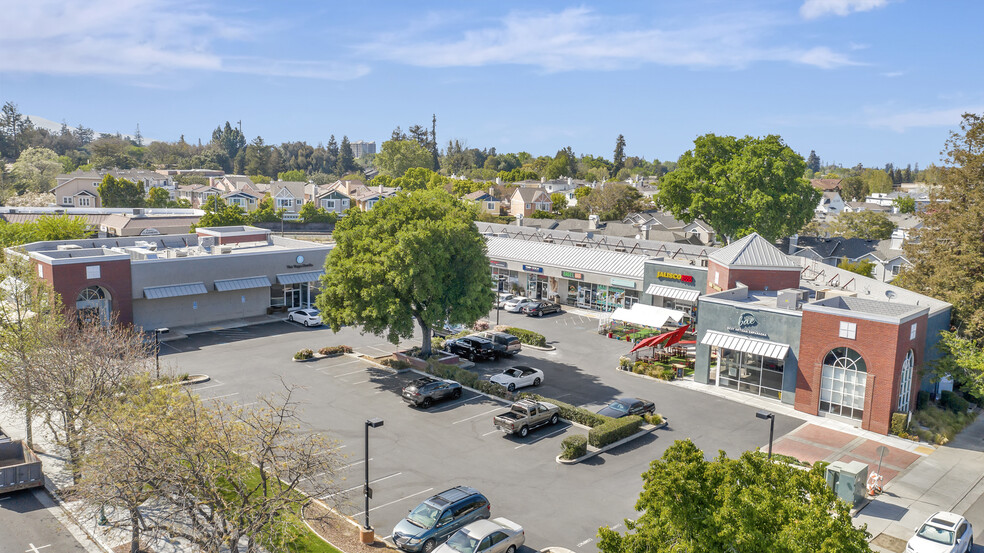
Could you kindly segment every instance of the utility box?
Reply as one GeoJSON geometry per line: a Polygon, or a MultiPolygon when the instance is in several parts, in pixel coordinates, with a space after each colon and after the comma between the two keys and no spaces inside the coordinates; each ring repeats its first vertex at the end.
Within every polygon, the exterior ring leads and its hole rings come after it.
{"type": "Polygon", "coordinates": [[[854,461],[847,463],[836,461],[826,467],[826,478],[828,486],[833,490],[838,497],[853,507],[860,505],[866,497],[866,482],[868,474],[868,465],[858,461],[854,461]]]}

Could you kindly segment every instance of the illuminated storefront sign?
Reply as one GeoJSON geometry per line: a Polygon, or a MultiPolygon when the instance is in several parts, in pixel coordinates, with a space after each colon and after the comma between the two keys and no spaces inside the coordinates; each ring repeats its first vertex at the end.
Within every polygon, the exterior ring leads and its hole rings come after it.
{"type": "Polygon", "coordinates": [[[561,272],[561,277],[565,278],[577,280],[583,280],[584,276],[583,273],[563,270],[561,272]]]}
{"type": "Polygon", "coordinates": [[[523,265],[522,267],[523,271],[537,273],[543,273],[543,269],[542,267],[527,265],[523,265]]]}
{"type": "Polygon", "coordinates": [[[490,265],[494,267],[506,268],[507,267],[507,263],[505,261],[491,260],[490,261],[490,265]]]}
{"type": "Polygon", "coordinates": [[[657,278],[663,279],[667,279],[678,280],[685,283],[693,283],[694,281],[693,276],[659,271],[657,274],[657,278]]]}

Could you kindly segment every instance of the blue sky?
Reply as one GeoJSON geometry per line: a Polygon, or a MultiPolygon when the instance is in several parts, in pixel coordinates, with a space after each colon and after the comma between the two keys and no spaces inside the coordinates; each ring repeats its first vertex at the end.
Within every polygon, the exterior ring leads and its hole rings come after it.
{"type": "Polygon", "coordinates": [[[777,133],[805,157],[814,148],[825,162],[872,165],[937,162],[949,131],[957,128],[962,111],[984,112],[984,3],[977,0],[664,0],[601,2],[409,2],[219,2],[188,0],[0,0],[0,10],[8,24],[0,35],[0,100],[16,102],[22,112],[103,131],[132,133],[138,123],[144,136],[165,140],[207,141],[216,125],[240,120],[248,139],[261,135],[268,144],[292,140],[327,142],[329,134],[382,142],[396,125],[430,124],[431,114],[437,113],[439,143],[455,137],[474,147],[552,155],[560,148],[610,157],[618,134],[625,134],[628,154],[674,161],[702,133],[762,136],[777,133]]]}

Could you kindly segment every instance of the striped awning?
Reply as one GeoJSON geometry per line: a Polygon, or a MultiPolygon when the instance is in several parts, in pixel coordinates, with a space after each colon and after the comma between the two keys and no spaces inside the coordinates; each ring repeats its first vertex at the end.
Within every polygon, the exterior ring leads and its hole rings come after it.
{"type": "Polygon", "coordinates": [[[655,284],[651,284],[646,290],[646,294],[660,296],[665,298],[696,302],[700,295],[700,291],[672,287],[655,284]]]}
{"type": "Polygon", "coordinates": [[[257,276],[234,279],[214,280],[214,287],[216,291],[229,291],[259,288],[269,288],[272,284],[266,275],[261,276],[257,276]]]}
{"type": "Polygon", "coordinates": [[[279,284],[294,284],[318,281],[325,273],[323,269],[318,271],[312,271],[295,273],[277,274],[277,280],[279,284]]]}
{"type": "Polygon", "coordinates": [[[142,291],[146,299],[160,299],[174,297],[193,295],[206,294],[207,290],[203,282],[197,282],[195,283],[190,283],[164,286],[146,287],[142,291]]]}
{"type": "Polygon", "coordinates": [[[701,340],[701,344],[713,346],[750,353],[781,360],[785,358],[789,349],[789,345],[716,331],[708,330],[701,340]]]}

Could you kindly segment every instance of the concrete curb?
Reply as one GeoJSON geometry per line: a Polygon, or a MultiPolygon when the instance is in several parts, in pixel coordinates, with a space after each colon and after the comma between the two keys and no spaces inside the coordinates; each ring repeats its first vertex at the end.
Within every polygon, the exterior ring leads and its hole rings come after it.
{"type": "Polygon", "coordinates": [[[577,464],[591,458],[639,438],[652,433],[668,426],[668,419],[664,418],[663,423],[657,426],[649,425],[638,432],[632,435],[607,445],[595,451],[591,451],[584,455],[575,459],[570,460],[561,458],[559,454],[556,458],[556,463],[564,465],[570,465],[577,464]]]}
{"type": "Polygon", "coordinates": [[[529,344],[523,343],[523,347],[528,347],[536,350],[543,351],[556,351],[557,348],[553,346],[542,347],[529,344]]]}
{"type": "Polygon", "coordinates": [[[78,528],[100,549],[106,553],[112,553],[112,549],[107,545],[85,526],[65,504],[61,497],[60,492],[56,485],[45,474],[44,479],[44,488],[47,493],[71,522],[78,528]]]}

